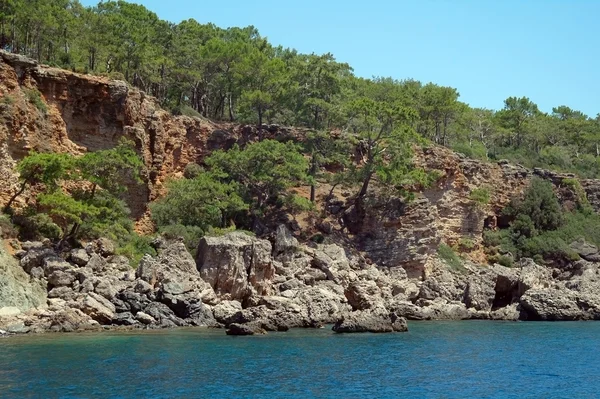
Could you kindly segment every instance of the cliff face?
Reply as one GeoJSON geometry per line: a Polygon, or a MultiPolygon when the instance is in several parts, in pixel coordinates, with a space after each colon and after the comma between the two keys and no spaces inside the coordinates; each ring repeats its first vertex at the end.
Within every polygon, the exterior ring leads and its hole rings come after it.
{"type": "Polygon", "coordinates": [[[188,163],[197,161],[204,153],[212,132],[218,130],[217,126],[204,120],[182,116],[175,117],[160,108],[152,98],[120,81],[111,81],[105,78],[79,74],[40,65],[31,60],[0,51],[0,112],[2,120],[0,124],[0,175],[7,184],[0,188],[0,200],[5,201],[14,188],[16,180],[11,171],[16,161],[26,155],[30,150],[65,152],[76,154],[114,147],[120,137],[127,137],[135,142],[146,166],[146,185],[130,187],[128,198],[129,205],[142,230],[147,229],[144,218],[147,203],[158,196],[166,178],[181,171],[188,163]],[[42,104],[36,103],[35,97],[38,91],[41,95],[42,104]]]}
{"type": "MultiPolygon", "coordinates": [[[[427,170],[438,170],[441,176],[434,185],[418,195],[414,201],[405,203],[399,200],[382,202],[373,199],[367,212],[367,217],[357,236],[358,245],[377,264],[391,267],[403,266],[411,278],[426,278],[432,269],[438,247],[441,242],[461,248],[467,257],[477,263],[486,263],[482,242],[483,228],[507,227],[507,221],[502,218],[501,211],[515,195],[521,194],[531,178],[537,176],[553,183],[563,207],[570,208],[574,205],[575,194],[564,180],[576,178],[573,174],[553,172],[541,169],[530,170],[518,165],[512,165],[504,161],[493,163],[468,159],[444,147],[431,147],[417,150],[416,163],[427,170]],[[469,197],[472,191],[481,188],[489,190],[490,200],[488,204],[478,204],[469,197]]],[[[600,180],[589,179],[579,181],[594,211],[600,211],[600,180]]]]}
{"type": "MultiPolygon", "coordinates": [[[[79,74],[38,64],[32,60],[0,51],[0,178],[3,183],[0,187],[0,203],[4,203],[15,189],[17,181],[13,171],[15,162],[32,150],[64,152],[75,154],[113,147],[122,136],[134,141],[145,163],[145,184],[130,186],[127,199],[141,233],[153,230],[147,214],[147,203],[160,196],[168,176],[178,176],[189,162],[200,162],[209,151],[228,146],[239,140],[252,140],[255,133],[250,129],[227,124],[216,124],[202,119],[172,115],[159,107],[155,99],[121,81],[79,74]]],[[[483,228],[507,223],[497,216],[513,195],[520,193],[534,174],[554,182],[564,203],[573,197],[563,186],[563,180],[574,176],[539,170],[530,170],[504,162],[488,163],[467,159],[445,148],[431,147],[416,150],[416,163],[426,169],[440,171],[441,178],[409,204],[400,200],[384,201],[374,197],[370,200],[365,220],[354,234],[354,244],[380,266],[403,266],[412,277],[425,278],[430,269],[440,242],[470,247],[464,249],[473,261],[481,262],[485,260],[481,245],[483,228]],[[490,203],[480,206],[469,198],[470,192],[483,187],[490,191],[490,203]]],[[[600,209],[600,180],[582,180],[581,184],[596,210],[600,209]]],[[[276,128],[271,135],[302,135],[303,131],[276,128]]],[[[339,214],[329,219],[331,225],[336,226],[339,214]]]]}

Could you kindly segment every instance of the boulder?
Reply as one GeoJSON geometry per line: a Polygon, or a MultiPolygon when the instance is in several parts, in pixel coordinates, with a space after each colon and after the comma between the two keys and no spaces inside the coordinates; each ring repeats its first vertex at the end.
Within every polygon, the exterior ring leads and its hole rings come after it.
{"type": "Polygon", "coordinates": [[[73,249],[70,253],[69,257],[71,261],[77,265],[82,267],[86,265],[90,259],[90,256],[85,249],[73,249]]]}
{"type": "Polygon", "coordinates": [[[203,280],[209,283],[216,293],[225,299],[242,301],[252,295],[270,295],[273,291],[271,281],[274,276],[275,272],[271,256],[272,249],[269,241],[255,238],[240,232],[234,232],[220,237],[204,237],[200,242],[197,253],[196,264],[203,280]]]}
{"type": "Polygon", "coordinates": [[[312,265],[326,274],[327,279],[334,281],[339,284],[347,284],[349,278],[350,266],[349,261],[343,248],[334,244],[329,245],[323,245],[313,252],[313,256],[312,265]]]}
{"type": "Polygon", "coordinates": [[[236,301],[223,301],[213,307],[213,313],[214,317],[218,322],[223,324],[228,325],[232,323],[237,313],[242,311],[242,306],[240,302],[236,301]]]}
{"type": "Polygon", "coordinates": [[[261,335],[267,334],[267,331],[255,323],[241,324],[231,323],[226,331],[227,335],[261,335]]]}
{"type": "MultiPolygon", "coordinates": [[[[0,239],[0,308],[7,307],[16,307],[23,311],[33,308],[42,308],[46,306],[47,294],[46,283],[36,278],[31,278],[23,269],[16,259],[11,256],[4,248],[4,243],[0,239]]],[[[41,264],[41,258],[32,263],[41,264]]]]}
{"type": "Polygon", "coordinates": [[[390,312],[383,308],[353,312],[346,315],[335,323],[332,330],[338,333],[356,333],[369,332],[376,333],[399,332],[404,332],[408,331],[406,320],[393,312],[390,312]]]}
{"type": "Polygon", "coordinates": [[[111,324],[119,325],[130,326],[138,324],[138,322],[133,314],[129,312],[124,312],[120,313],[117,313],[113,319],[111,324]]]}
{"type": "Polygon", "coordinates": [[[150,302],[143,310],[143,312],[151,316],[163,327],[187,326],[188,324],[183,320],[175,315],[173,311],[166,305],[162,303],[156,302],[150,302]]]}
{"type": "Polygon", "coordinates": [[[217,324],[209,307],[202,302],[202,299],[197,292],[188,292],[176,294],[170,293],[164,290],[160,290],[157,296],[158,299],[172,310],[177,317],[184,319],[190,319],[191,324],[198,326],[214,326],[217,324]]]}
{"type": "Polygon", "coordinates": [[[586,318],[577,305],[577,299],[576,295],[568,290],[546,289],[530,289],[521,297],[520,302],[522,312],[521,319],[530,320],[554,321],[577,320],[586,318]]]}
{"type": "Polygon", "coordinates": [[[135,319],[141,323],[145,325],[149,325],[154,323],[156,322],[155,318],[144,312],[139,312],[135,315],[135,319]]]}
{"type": "Polygon", "coordinates": [[[25,255],[21,257],[20,261],[20,265],[28,274],[34,268],[39,267],[43,267],[43,263],[46,258],[52,257],[56,257],[55,253],[52,249],[43,247],[29,249],[25,255]]]}
{"type": "Polygon", "coordinates": [[[381,290],[374,281],[358,281],[350,284],[344,293],[349,303],[354,310],[365,310],[383,306],[382,290],[381,290]]]}
{"type": "Polygon", "coordinates": [[[53,287],[66,287],[71,286],[76,279],[76,275],[69,271],[57,270],[53,272],[48,276],[48,284],[53,287]]]}
{"type": "Polygon", "coordinates": [[[496,294],[496,274],[491,270],[482,271],[482,274],[469,276],[467,280],[463,301],[467,308],[472,308],[481,311],[490,311],[493,305],[496,294]]]}
{"type": "Polygon", "coordinates": [[[112,284],[108,279],[102,279],[95,285],[94,292],[109,300],[111,300],[117,295],[118,291],[112,284]]]}
{"type": "Polygon", "coordinates": [[[518,284],[517,296],[520,297],[530,289],[541,289],[549,287],[552,276],[551,272],[548,268],[538,265],[531,259],[527,258],[522,258],[519,263],[520,269],[520,274],[518,284]]]}
{"type": "Polygon", "coordinates": [[[87,245],[86,249],[88,253],[95,253],[100,255],[103,257],[107,257],[111,256],[115,254],[116,248],[115,244],[110,240],[106,238],[100,238],[87,245]]]}
{"type": "Polygon", "coordinates": [[[273,250],[274,255],[276,255],[290,251],[295,251],[299,245],[298,240],[294,237],[290,231],[284,224],[278,226],[275,235],[275,244],[273,250]]]}
{"type": "Polygon", "coordinates": [[[593,262],[600,262],[600,252],[596,246],[592,244],[588,243],[582,238],[570,244],[570,248],[582,258],[588,261],[593,262]]]}
{"type": "Polygon", "coordinates": [[[84,298],[80,305],[80,309],[86,314],[90,316],[93,319],[103,324],[110,324],[115,315],[116,309],[112,303],[105,298],[93,292],[89,292],[84,298]]]}

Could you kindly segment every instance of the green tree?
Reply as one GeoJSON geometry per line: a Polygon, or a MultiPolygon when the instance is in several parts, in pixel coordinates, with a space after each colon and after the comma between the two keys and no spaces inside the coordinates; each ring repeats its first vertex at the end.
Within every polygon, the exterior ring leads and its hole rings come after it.
{"type": "Polygon", "coordinates": [[[240,186],[240,191],[245,201],[251,204],[250,209],[255,217],[266,208],[267,202],[280,196],[288,196],[286,189],[295,185],[305,183],[307,179],[308,164],[297,145],[291,142],[283,143],[272,140],[265,140],[247,145],[243,150],[237,145],[228,151],[218,150],[206,159],[205,163],[211,168],[211,172],[226,182],[237,182],[240,186]]]}
{"type": "Polygon", "coordinates": [[[177,225],[200,228],[203,232],[207,232],[210,227],[228,227],[228,218],[238,212],[248,208],[237,192],[238,188],[235,182],[222,183],[207,173],[201,173],[191,179],[183,179],[171,181],[167,187],[168,191],[167,195],[151,204],[152,217],[161,231],[171,225],[177,225]]]}
{"type": "Polygon", "coordinates": [[[412,155],[411,144],[416,137],[409,123],[417,117],[414,110],[398,104],[379,103],[367,98],[361,98],[348,105],[349,126],[357,135],[360,140],[359,149],[362,166],[358,171],[358,178],[362,184],[356,198],[359,205],[367,192],[371,181],[376,174],[388,184],[396,185],[401,184],[401,180],[406,176],[412,165],[412,155]]]}
{"type": "Polygon", "coordinates": [[[19,174],[20,185],[18,190],[11,197],[4,207],[4,212],[9,212],[14,202],[19,196],[23,194],[27,187],[36,184],[44,184],[47,191],[54,191],[57,189],[59,180],[65,178],[71,168],[73,163],[71,158],[65,154],[43,153],[33,153],[22,159],[17,165],[17,170],[19,174]]]}

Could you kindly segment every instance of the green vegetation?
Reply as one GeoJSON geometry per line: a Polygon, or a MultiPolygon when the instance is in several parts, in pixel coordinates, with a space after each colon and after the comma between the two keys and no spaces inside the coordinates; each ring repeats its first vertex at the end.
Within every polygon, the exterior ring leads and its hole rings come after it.
{"type": "Polygon", "coordinates": [[[151,249],[145,240],[135,234],[127,207],[120,197],[124,192],[126,182],[140,182],[141,161],[129,141],[121,141],[114,149],[87,153],[80,157],[75,157],[64,154],[32,153],[17,164],[21,185],[4,207],[5,213],[10,214],[22,239],[32,239],[49,238],[56,241],[59,246],[67,241],[74,242],[80,239],[91,239],[101,237],[107,237],[118,243],[125,253],[139,258],[143,253],[151,253],[151,249]],[[13,206],[16,200],[25,193],[26,189],[35,186],[36,201],[23,208],[14,210],[13,206]]]}
{"type": "Polygon", "coordinates": [[[437,253],[440,259],[444,261],[452,270],[457,271],[464,271],[463,261],[461,259],[456,253],[453,248],[444,243],[441,243],[438,248],[437,253]]]}
{"type": "Polygon", "coordinates": [[[35,88],[24,88],[23,91],[24,92],[28,102],[32,104],[45,116],[48,110],[47,106],[42,97],[41,93],[35,88]]]}
{"type": "Polygon", "coordinates": [[[480,206],[484,206],[488,204],[489,203],[491,194],[489,188],[485,187],[483,187],[472,190],[469,196],[469,199],[473,201],[475,203],[480,206]]]}
{"type": "MultiPolygon", "coordinates": [[[[221,29],[212,24],[201,24],[192,19],[175,24],[161,19],[143,6],[125,1],[103,1],[93,7],[83,7],[77,0],[11,0],[0,2],[0,33],[3,48],[32,57],[45,63],[83,72],[123,79],[156,97],[164,107],[178,114],[255,124],[272,123],[307,127],[317,130],[337,130],[351,132],[362,141],[365,166],[357,177],[367,189],[373,175],[395,182],[396,176],[380,170],[381,160],[404,160],[402,148],[390,148],[388,144],[396,142],[395,136],[409,136],[416,132],[423,139],[452,148],[469,157],[487,160],[507,159],[528,167],[540,167],[575,172],[584,177],[600,177],[600,116],[587,116],[564,105],[558,105],[545,114],[527,97],[509,97],[504,102],[504,107],[497,111],[473,108],[459,101],[459,92],[454,88],[384,77],[365,79],[354,76],[350,65],[338,62],[332,54],[302,54],[293,49],[272,45],[253,27],[221,29]],[[387,148],[385,155],[377,152],[382,148],[387,148]]],[[[45,107],[39,93],[29,92],[27,98],[41,110],[45,107]]]]}
{"type": "Polygon", "coordinates": [[[484,236],[484,241],[490,261],[504,264],[523,257],[530,257],[540,261],[553,261],[558,262],[578,259],[578,255],[570,248],[570,244],[577,240],[582,239],[595,245],[600,245],[600,216],[592,211],[589,206],[578,208],[572,211],[566,211],[561,207],[550,183],[539,179],[533,179],[530,185],[522,198],[513,200],[502,212],[512,220],[509,228],[497,231],[485,231],[484,236]]]}
{"type": "MultiPolygon", "coordinates": [[[[189,164],[182,179],[168,183],[168,195],[152,205],[152,216],[161,234],[183,237],[189,249],[195,247],[201,235],[240,228],[259,232],[261,224],[281,211],[294,215],[313,210],[318,184],[325,182],[348,190],[359,217],[364,213],[364,200],[376,184],[379,195],[410,196],[435,181],[439,175],[413,167],[412,145],[433,143],[454,149],[468,157],[491,161],[504,159],[527,166],[574,172],[583,177],[600,177],[600,115],[591,117],[561,104],[545,114],[527,97],[508,97],[500,111],[472,108],[459,101],[459,92],[455,88],[385,77],[365,79],[354,76],[351,66],[338,62],[332,54],[301,54],[295,50],[272,45],[253,27],[223,29],[191,19],[175,24],[163,20],[143,6],[123,1],[102,1],[94,7],[84,7],[76,0],[13,0],[0,2],[0,34],[3,48],[35,58],[41,62],[81,72],[122,79],[152,95],[175,114],[255,124],[260,141],[213,153],[202,165],[189,164]],[[265,140],[265,122],[311,128],[300,143],[265,140]],[[294,187],[311,186],[310,199],[295,194],[294,187]]],[[[79,158],[53,154],[31,154],[19,163],[20,186],[3,209],[20,228],[20,235],[44,235],[61,241],[107,234],[122,245],[123,251],[133,257],[152,250],[142,238],[136,238],[122,196],[125,184],[139,179],[141,162],[129,144],[123,142],[116,149],[87,154],[79,158]],[[32,186],[40,190],[36,203],[15,213],[12,206],[32,186]]],[[[484,234],[484,246],[490,260],[508,265],[523,255],[540,259],[575,258],[569,244],[580,237],[599,245],[600,217],[592,213],[584,191],[575,179],[565,179],[560,185],[575,193],[576,210],[562,210],[551,186],[535,178],[523,197],[510,203],[502,215],[510,220],[510,228],[484,234]]],[[[490,188],[480,186],[468,195],[474,205],[484,207],[490,202],[490,188]]],[[[38,90],[24,89],[26,100],[46,115],[47,107],[38,90]]],[[[461,262],[452,248],[442,245],[438,253],[453,268],[461,262]]],[[[470,251],[473,243],[463,238],[458,247],[470,251]]],[[[15,99],[4,96],[0,105],[9,107],[15,99]]]]}

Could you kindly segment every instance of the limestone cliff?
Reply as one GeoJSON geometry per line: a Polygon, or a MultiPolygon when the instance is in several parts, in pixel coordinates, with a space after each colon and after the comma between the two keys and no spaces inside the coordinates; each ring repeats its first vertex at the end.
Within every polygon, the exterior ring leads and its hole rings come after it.
{"type": "MultiPolygon", "coordinates": [[[[15,190],[16,178],[13,171],[15,162],[32,150],[66,152],[76,154],[113,147],[121,136],[134,140],[145,164],[145,184],[130,187],[127,199],[140,231],[147,232],[153,229],[147,216],[147,204],[161,194],[167,177],[179,175],[189,162],[199,162],[210,151],[232,145],[236,141],[253,140],[251,128],[212,122],[203,119],[172,115],[159,107],[155,99],[121,81],[112,81],[103,77],[79,74],[38,64],[30,59],[0,51],[0,181],[0,204],[15,190]]],[[[414,201],[370,199],[367,215],[351,236],[352,243],[378,265],[392,267],[403,266],[411,277],[425,278],[430,269],[440,242],[458,246],[468,240],[470,248],[465,248],[466,255],[476,262],[484,262],[481,241],[483,228],[507,223],[497,216],[512,196],[521,192],[531,176],[536,175],[554,182],[564,203],[570,200],[570,194],[562,186],[563,180],[574,176],[539,170],[530,170],[503,162],[494,163],[471,160],[442,147],[417,148],[416,163],[426,169],[439,171],[441,176],[435,184],[418,195],[414,201]],[[483,186],[490,191],[490,203],[483,205],[477,204],[469,198],[470,192],[483,186]]],[[[351,211],[339,195],[336,204],[327,204],[330,214],[322,225],[325,234],[345,227],[339,223],[351,211]]],[[[600,180],[582,180],[582,186],[595,209],[600,209],[600,180]]],[[[305,132],[299,129],[287,130],[276,127],[272,134],[301,136],[305,132]]]]}
{"type": "Polygon", "coordinates": [[[128,202],[136,219],[143,218],[147,203],[158,195],[166,178],[181,171],[188,163],[196,161],[204,154],[214,131],[219,131],[216,125],[203,119],[172,115],[158,106],[155,99],[121,81],[112,81],[106,78],[80,74],[41,65],[29,59],[0,51],[0,170],[0,176],[5,183],[0,188],[0,202],[4,202],[13,190],[16,180],[11,171],[15,162],[32,150],[64,152],[75,154],[113,147],[122,136],[134,140],[146,166],[146,185],[129,188],[128,202]],[[40,94],[42,103],[36,102],[35,96],[40,94]]]}
{"type": "Polygon", "coordinates": [[[0,239],[0,314],[15,308],[19,311],[25,311],[34,308],[41,308],[46,307],[47,292],[45,284],[40,280],[35,279],[31,277],[21,268],[18,262],[11,254],[8,246],[4,241],[0,239]]]}

